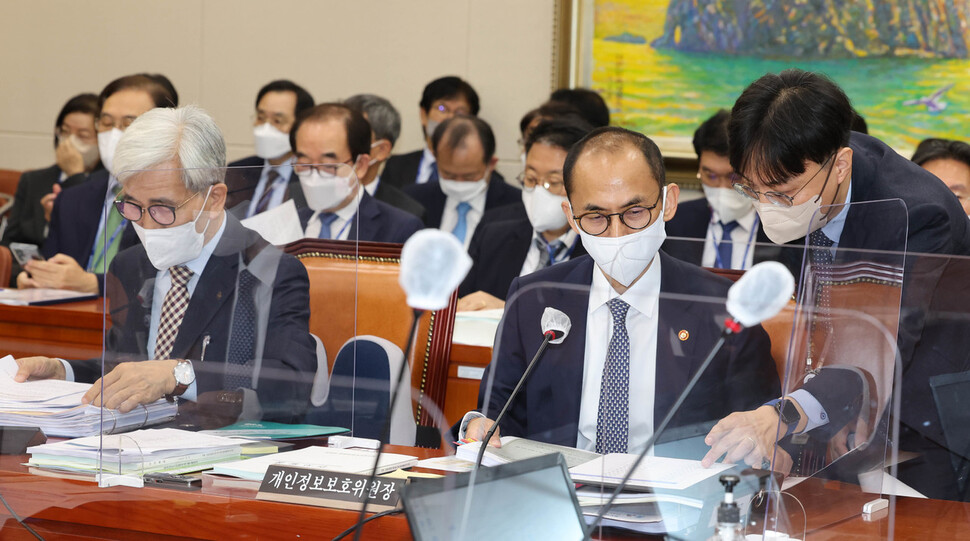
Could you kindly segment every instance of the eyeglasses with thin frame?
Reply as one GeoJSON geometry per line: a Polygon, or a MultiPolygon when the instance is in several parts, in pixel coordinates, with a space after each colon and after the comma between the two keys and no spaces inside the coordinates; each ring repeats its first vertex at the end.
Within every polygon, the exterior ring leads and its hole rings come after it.
{"type": "Polygon", "coordinates": [[[543,177],[526,172],[521,172],[516,178],[525,192],[533,192],[537,186],[541,186],[552,194],[561,195],[565,195],[564,184],[562,178],[561,173],[552,173],[543,177]]]}
{"type": "Polygon", "coordinates": [[[337,176],[341,168],[346,165],[353,165],[353,158],[342,162],[312,164],[300,163],[294,163],[293,170],[299,177],[308,177],[315,171],[320,175],[324,177],[332,177],[337,176]]]}
{"type": "Polygon", "coordinates": [[[129,115],[116,119],[111,115],[107,113],[103,113],[96,119],[96,126],[97,130],[102,132],[111,130],[116,127],[122,131],[126,130],[137,117],[134,115],[129,115]]]}
{"type": "Polygon", "coordinates": [[[596,211],[589,212],[578,216],[572,216],[582,230],[588,234],[598,236],[609,230],[613,216],[617,217],[624,226],[636,230],[641,230],[647,227],[652,221],[652,212],[658,205],[663,194],[662,189],[656,202],[650,207],[636,205],[616,213],[607,213],[596,211]]]}
{"type": "Polygon", "coordinates": [[[196,192],[181,203],[175,206],[160,204],[156,204],[145,207],[140,206],[133,202],[126,200],[121,196],[113,202],[117,211],[126,219],[132,222],[137,222],[141,220],[146,209],[149,215],[158,225],[165,226],[171,225],[175,222],[176,216],[176,211],[202,192],[196,192]]]}
{"type": "Polygon", "coordinates": [[[468,109],[464,107],[458,107],[454,109],[449,108],[446,104],[439,104],[432,107],[434,109],[444,114],[451,115],[456,115],[461,114],[466,115],[470,113],[468,109]]]}
{"type": "Polygon", "coordinates": [[[702,180],[706,180],[710,183],[718,186],[722,185],[722,181],[725,181],[732,186],[743,179],[735,171],[725,174],[721,174],[711,171],[699,171],[696,176],[697,179],[702,180]]]}
{"type": "MultiPolygon", "coordinates": [[[[825,169],[827,164],[832,161],[836,154],[832,154],[820,167],[795,193],[790,196],[781,192],[773,191],[759,192],[747,184],[736,182],[731,186],[741,195],[754,201],[760,201],[761,196],[774,205],[784,207],[792,207],[794,198],[799,193],[816,178],[821,171],[825,169]]],[[[830,168],[820,193],[824,191],[831,173],[830,168]]],[[[746,182],[751,183],[750,179],[740,175],[746,182]]]]}

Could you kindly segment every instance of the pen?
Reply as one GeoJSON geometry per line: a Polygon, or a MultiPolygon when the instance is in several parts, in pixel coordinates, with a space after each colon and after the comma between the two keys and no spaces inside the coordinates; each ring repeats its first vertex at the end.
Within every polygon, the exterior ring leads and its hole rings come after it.
{"type": "Polygon", "coordinates": [[[200,363],[204,362],[204,360],[206,349],[210,342],[210,335],[205,335],[203,339],[202,345],[202,349],[200,359],[200,363]]]}

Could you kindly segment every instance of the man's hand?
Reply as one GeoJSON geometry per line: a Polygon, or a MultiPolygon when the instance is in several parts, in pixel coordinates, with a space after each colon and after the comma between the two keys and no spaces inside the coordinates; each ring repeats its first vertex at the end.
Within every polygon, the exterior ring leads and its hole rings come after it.
{"type": "Polygon", "coordinates": [[[173,371],[178,359],[122,363],[94,384],[84,396],[81,402],[118,410],[124,413],[130,411],[138,405],[151,403],[173,392],[177,384],[173,371]],[[102,383],[104,388],[102,393],[102,383]]]}
{"type": "MultiPolygon", "coordinates": [[[[712,447],[702,460],[703,467],[709,467],[721,456],[726,454],[724,463],[737,463],[743,460],[747,465],[760,466],[764,458],[771,459],[779,431],[779,416],[773,406],[762,406],[752,411],[733,413],[716,424],[705,438],[705,443],[712,447]]],[[[782,471],[777,464],[774,471],[782,471]]],[[[791,461],[789,456],[788,461],[787,473],[791,461]]]]}
{"type": "Polygon", "coordinates": [[[51,219],[51,216],[55,200],[62,190],[60,184],[54,184],[51,193],[45,195],[41,198],[40,203],[44,211],[45,221],[49,223],[51,219]]]}
{"type": "Polygon", "coordinates": [[[66,375],[64,366],[59,360],[46,357],[37,356],[33,357],[28,357],[15,360],[19,368],[14,377],[15,382],[24,382],[30,380],[53,379],[64,380],[66,375]]]}
{"type": "Polygon", "coordinates": [[[37,281],[30,277],[29,273],[26,271],[21,271],[17,276],[16,282],[18,290],[19,289],[39,288],[42,287],[37,281]]]}
{"type": "Polygon", "coordinates": [[[56,163],[61,170],[68,176],[70,176],[84,172],[84,162],[81,153],[70,143],[68,138],[62,138],[56,149],[56,163]]]}
{"type": "MultiPolygon", "coordinates": [[[[482,417],[471,419],[466,427],[465,434],[465,439],[473,439],[479,441],[483,440],[487,433],[494,424],[493,420],[482,417]]],[[[495,447],[501,447],[500,436],[500,430],[498,427],[487,445],[495,447]]]]}
{"type": "MultiPolygon", "coordinates": [[[[37,287],[72,290],[84,293],[99,293],[98,284],[96,275],[85,271],[73,258],[64,254],[58,254],[46,261],[29,261],[25,267],[26,271],[30,273],[31,277],[23,282],[26,287],[37,287]]],[[[18,287],[21,287],[21,278],[18,274],[18,287]]]]}
{"type": "Polygon", "coordinates": [[[506,302],[483,291],[477,291],[459,299],[457,305],[457,311],[474,311],[494,309],[504,309],[506,302]]]}
{"type": "Polygon", "coordinates": [[[864,418],[860,417],[845,426],[844,428],[832,437],[828,444],[828,460],[831,462],[844,455],[868,440],[870,433],[868,423],[864,418]]]}

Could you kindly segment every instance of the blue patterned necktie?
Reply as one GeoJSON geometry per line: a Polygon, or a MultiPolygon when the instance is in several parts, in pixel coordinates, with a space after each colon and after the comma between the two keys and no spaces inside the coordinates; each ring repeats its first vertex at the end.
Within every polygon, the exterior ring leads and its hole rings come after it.
{"type": "Polygon", "coordinates": [[[553,241],[552,243],[548,243],[543,239],[535,236],[534,243],[539,250],[539,263],[537,268],[540,269],[547,267],[557,262],[558,258],[562,257],[566,245],[560,240],[553,241]]]}
{"type": "Polygon", "coordinates": [[[455,236],[460,242],[464,242],[467,234],[467,215],[472,206],[467,202],[460,202],[456,208],[458,217],[456,225],[452,231],[455,236]]]}
{"type": "Polygon", "coordinates": [[[236,305],[233,313],[232,326],[223,388],[227,390],[233,390],[252,387],[252,378],[253,362],[255,357],[257,313],[254,295],[254,288],[259,283],[257,278],[245,268],[239,274],[236,296],[236,305]]]}
{"type": "Polygon", "coordinates": [[[439,175],[436,161],[431,164],[431,172],[428,178],[427,182],[439,181],[439,175]]]}
{"type": "Polygon", "coordinates": [[[320,232],[318,236],[319,239],[331,239],[331,225],[338,217],[335,213],[326,212],[319,214],[318,218],[321,224],[320,232]]]}
{"type": "Polygon", "coordinates": [[[272,168],[268,171],[263,193],[258,202],[253,214],[258,214],[267,210],[275,191],[275,184],[280,177],[280,175],[276,168],[272,168]]]}
{"type": "Polygon", "coordinates": [[[629,391],[630,347],[626,324],[626,318],[630,305],[617,297],[607,303],[613,318],[613,332],[608,347],[606,361],[603,370],[596,429],[596,452],[601,454],[612,453],[626,453],[628,448],[629,418],[629,391]]]}
{"type": "Polygon", "coordinates": [[[731,234],[739,225],[737,221],[733,221],[726,224],[721,222],[722,229],[721,240],[717,246],[717,257],[715,263],[715,268],[731,269],[732,265],[733,244],[732,243],[731,234]]]}

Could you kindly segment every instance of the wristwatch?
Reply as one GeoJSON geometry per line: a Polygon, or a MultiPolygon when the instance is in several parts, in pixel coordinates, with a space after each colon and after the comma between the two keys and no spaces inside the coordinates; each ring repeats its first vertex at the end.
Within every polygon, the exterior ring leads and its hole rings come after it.
{"type": "Polygon", "coordinates": [[[171,396],[181,396],[195,380],[195,374],[193,366],[191,362],[187,360],[180,360],[175,366],[173,370],[173,374],[176,381],[176,386],[171,396]]]}
{"type": "Polygon", "coordinates": [[[785,436],[791,435],[797,427],[801,419],[801,416],[796,406],[791,400],[781,399],[777,399],[770,402],[778,414],[781,422],[787,426],[785,436]]]}

